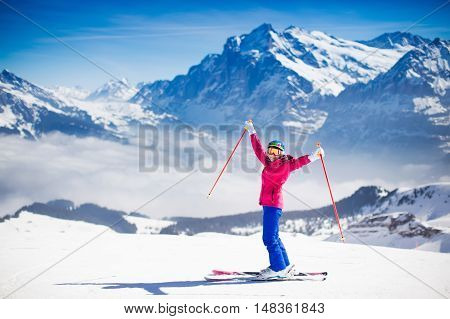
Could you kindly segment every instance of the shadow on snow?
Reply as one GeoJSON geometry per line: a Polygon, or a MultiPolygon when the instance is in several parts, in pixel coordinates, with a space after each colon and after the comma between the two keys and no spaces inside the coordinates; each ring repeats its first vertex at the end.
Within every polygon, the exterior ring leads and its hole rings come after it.
{"type": "Polygon", "coordinates": [[[101,289],[142,289],[153,295],[170,295],[161,289],[166,288],[187,288],[203,286],[234,285],[252,285],[266,283],[266,284],[271,282],[267,281],[262,282],[254,281],[242,281],[214,282],[210,282],[204,280],[200,281],[178,281],[166,282],[144,283],[82,283],[84,282],[76,283],[67,283],[55,284],[57,285],[68,286],[66,285],[75,286],[105,286],[101,289]]]}

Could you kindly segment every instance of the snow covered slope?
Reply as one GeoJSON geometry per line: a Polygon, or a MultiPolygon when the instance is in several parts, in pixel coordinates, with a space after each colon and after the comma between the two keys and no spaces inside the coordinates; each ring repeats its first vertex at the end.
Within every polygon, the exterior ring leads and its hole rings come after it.
{"type": "MultiPolygon", "coordinates": [[[[156,125],[161,120],[171,116],[166,114],[156,115],[151,110],[143,110],[140,105],[127,102],[125,99],[129,97],[121,90],[98,93],[98,98],[86,99],[86,92],[81,89],[74,89],[59,87],[51,89],[44,89],[23,79],[5,69],[0,75],[0,133],[13,134],[19,134],[25,137],[38,138],[43,134],[56,131],[68,134],[82,136],[86,135],[113,139],[126,138],[131,134],[130,130],[138,124],[156,125]]],[[[113,88],[119,84],[110,84],[113,88]]]]}
{"type": "Polygon", "coordinates": [[[106,130],[103,126],[96,123],[86,111],[82,110],[71,104],[67,104],[56,96],[50,91],[39,87],[21,78],[4,69],[0,74],[0,133],[13,134],[19,134],[24,137],[31,138],[37,138],[42,134],[54,131],[59,131],[64,133],[82,136],[89,135],[112,138],[115,135],[106,130]]]}
{"type": "Polygon", "coordinates": [[[314,138],[323,139],[338,148],[366,150],[388,148],[391,152],[393,147],[398,150],[404,150],[419,157],[426,158],[433,160],[435,155],[441,156],[450,152],[449,144],[450,140],[450,116],[449,112],[450,100],[449,90],[450,86],[450,41],[436,39],[430,43],[414,49],[405,54],[388,72],[381,74],[366,84],[356,84],[348,88],[335,98],[325,98],[311,106],[329,113],[327,119],[320,131],[314,138]]]}
{"type": "Polygon", "coordinates": [[[85,98],[88,100],[114,100],[125,101],[127,100],[137,93],[137,89],[131,86],[127,79],[125,77],[119,81],[117,80],[110,80],[106,83],[91,93],[85,98]]]}
{"type": "MultiPolygon", "coordinates": [[[[121,234],[108,231],[13,294],[8,298],[148,298],[153,296],[180,298],[249,298],[274,297],[297,298],[438,298],[449,297],[450,285],[450,254],[440,254],[422,251],[375,247],[378,253],[363,245],[352,245],[324,242],[301,235],[280,234],[291,257],[298,269],[306,271],[329,271],[328,279],[323,282],[302,282],[234,283],[207,283],[202,277],[214,268],[245,270],[258,270],[267,266],[267,253],[261,241],[261,233],[245,237],[211,233],[188,236],[121,234]],[[404,272],[399,265],[411,273],[404,272]],[[378,254],[388,257],[391,262],[378,254]]],[[[23,218],[15,219],[0,224],[0,295],[4,297],[51,265],[106,229],[102,226],[88,224],[83,222],[62,220],[35,214],[24,214],[23,218]]]]}
{"type": "Polygon", "coordinates": [[[263,24],[248,34],[231,37],[227,40],[221,54],[209,54],[197,65],[191,67],[186,75],[177,76],[171,81],[159,81],[143,86],[139,93],[130,100],[139,103],[156,112],[168,112],[187,122],[198,123],[210,123],[214,121],[241,122],[243,118],[251,118],[261,122],[289,108],[277,121],[283,119],[286,126],[301,126],[310,133],[319,129],[326,117],[326,113],[303,108],[309,101],[308,95],[337,95],[349,85],[360,82],[365,83],[392,67],[410,47],[397,47],[393,49],[377,50],[357,42],[337,38],[318,31],[309,31],[296,27],[290,27],[280,32],[275,31],[270,24],[263,24]]]}
{"type": "Polygon", "coordinates": [[[388,213],[402,211],[406,211],[413,214],[421,220],[426,221],[437,219],[450,214],[450,183],[434,183],[436,184],[425,185],[413,188],[405,188],[397,189],[389,193],[387,196],[380,198],[378,202],[372,207],[365,208],[363,212],[376,214],[383,213],[388,213]]]}
{"type": "Polygon", "coordinates": [[[154,219],[147,217],[132,215],[124,215],[124,219],[130,223],[136,225],[137,229],[136,233],[141,234],[159,234],[162,229],[171,225],[175,222],[168,220],[154,219]]]}
{"type": "MultiPolygon", "coordinates": [[[[409,189],[405,188],[391,191],[376,186],[362,187],[349,197],[339,200],[336,204],[340,215],[341,225],[353,232],[353,228],[363,229],[363,233],[370,234],[370,243],[383,246],[403,248],[415,248],[421,244],[442,242],[442,245],[429,245],[421,247],[435,251],[450,252],[447,242],[449,237],[445,234],[450,233],[448,219],[450,215],[450,183],[438,183],[409,189]],[[406,236],[402,227],[410,227],[419,231],[410,231],[406,236]],[[370,227],[378,222],[378,218],[383,219],[380,228],[370,227]],[[401,228],[392,227],[395,223],[404,221],[401,228]],[[393,218],[389,213],[394,213],[396,217],[388,223],[393,218]],[[427,231],[420,231],[427,228],[431,228],[427,231]],[[398,218],[398,212],[403,212],[398,218]]],[[[172,218],[175,223],[161,230],[162,234],[186,234],[190,235],[202,232],[218,232],[242,235],[251,235],[262,230],[260,211],[244,214],[206,218],[172,218]]],[[[283,216],[280,221],[280,230],[292,233],[300,233],[318,238],[325,239],[339,232],[331,205],[312,210],[284,212],[283,216]]],[[[337,236],[332,236],[332,240],[339,240],[337,236]]]]}
{"type": "Polygon", "coordinates": [[[22,220],[28,218],[30,214],[34,214],[41,215],[63,220],[80,221],[87,223],[106,226],[111,228],[111,230],[121,233],[133,233],[150,234],[159,233],[163,227],[167,227],[174,223],[174,221],[153,219],[145,215],[139,213],[133,212],[129,214],[122,211],[110,209],[93,204],[87,203],[76,206],[72,201],[59,199],[47,202],[48,203],[35,203],[23,207],[12,215],[8,215],[0,218],[0,223],[11,221],[18,219],[22,220]]]}
{"type": "Polygon", "coordinates": [[[98,123],[119,135],[122,137],[126,138],[133,134],[132,130],[137,124],[156,125],[161,121],[167,118],[174,118],[168,114],[156,114],[150,110],[145,110],[138,104],[132,103],[116,98],[105,98],[91,99],[82,98],[82,99],[62,93],[58,93],[58,97],[62,100],[77,106],[81,110],[86,112],[98,123]]]}
{"type": "Polygon", "coordinates": [[[391,48],[406,47],[416,47],[421,46],[430,42],[430,40],[419,36],[418,35],[414,35],[408,32],[400,32],[396,31],[398,32],[385,33],[373,39],[369,40],[361,40],[357,42],[373,47],[385,49],[391,48]]]}
{"type": "MultiPolygon", "coordinates": [[[[446,227],[438,228],[434,228],[417,220],[413,214],[409,213],[388,213],[384,214],[373,214],[364,217],[360,220],[347,226],[346,231],[346,243],[366,244],[399,248],[428,250],[432,251],[450,253],[450,229],[446,227]]],[[[340,236],[336,234],[326,239],[328,241],[340,242],[340,236]]]]}
{"type": "MultiPolygon", "coordinates": [[[[450,225],[448,221],[450,214],[450,183],[439,183],[408,189],[397,189],[382,196],[372,205],[367,205],[360,210],[361,217],[345,223],[347,235],[345,240],[350,243],[364,243],[390,247],[427,250],[446,253],[450,252],[450,225]]],[[[340,238],[334,229],[335,234],[326,239],[329,241],[339,242],[340,238]]]]}

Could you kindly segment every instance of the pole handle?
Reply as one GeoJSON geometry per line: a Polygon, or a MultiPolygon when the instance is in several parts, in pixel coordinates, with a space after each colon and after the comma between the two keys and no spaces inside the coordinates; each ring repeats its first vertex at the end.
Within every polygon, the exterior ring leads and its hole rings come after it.
{"type": "MultiPolygon", "coordinates": [[[[252,119],[248,119],[249,122],[253,123],[252,119]]],[[[244,127],[245,131],[247,131],[247,129],[248,128],[244,127]]]]}
{"type": "MultiPolygon", "coordinates": [[[[318,148],[321,147],[320,141],[318,141],[315,143],[318,148]]],[[[320,158],[322,161],[322,153],[319,153],[320,158]]]]}

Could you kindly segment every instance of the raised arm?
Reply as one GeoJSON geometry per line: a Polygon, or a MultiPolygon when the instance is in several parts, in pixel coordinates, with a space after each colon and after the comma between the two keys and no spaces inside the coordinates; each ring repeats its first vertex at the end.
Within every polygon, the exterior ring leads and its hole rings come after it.
{"type": "Polygon", "coordinates": [[[308,154],[297,158],[293,158],[290,163],[290,170],[292,171],[300,168],[305,165],[309,164],[311,161],[308,154]]]}
{"type": "Polygon", "coordinates": [[[266,154],[264,148],[263,148],[254,128],[251,120],[249,120],[245,122],[245,128],[249,133],[251,140],[252,147],[256,156],[260,160],[263,165],[265,165],[266,161],[266,154]]]}
{"type": "Polygon", "coordinates": [[[323,157],[325,156],[323,148],[319,146],[316,150],[309,155],[305,155],[291,160],[291,164],[290,166],[291,170],[299,169],[303,166],[313,162],[319,159],[320,157],[319,158],[320,153],[323,157]]]}
{"type": "Polygon", "coordinates": [[[250,134],[252,146],[255,154],[264,166],[265,165],[266,159],[266,153],[263,148],[259,139],[256,133],[250,134]]]}

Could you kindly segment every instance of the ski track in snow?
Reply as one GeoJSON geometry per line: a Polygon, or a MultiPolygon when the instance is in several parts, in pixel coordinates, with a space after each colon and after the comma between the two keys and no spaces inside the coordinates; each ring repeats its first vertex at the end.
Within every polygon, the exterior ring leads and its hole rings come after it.
{"type": "MultiPolygon", "coordinates": [[[[132,234],[119,234],[110,230],[13,294],[9,298],[139,298],[155,296],[181,298],[249,298],[272,297],[307,298],[443,298],[438,293],[363,245],[324,242],[301,235],[280,234],[292,260],[300,271],[329,271],[328,280],[321,282],[247,282],[209,283],[202,278],[213,269],[242,270],[258,270],[267,266],[267,254],[261,240],[261,233],[246,237],[211,233],[204,233],[194,236],[187,236],[132,234]]],[[[24,212],[22,217],[0,223],[0,253],[1,261],[0,294],[4,297],[23,284],[104,230],[104,227],[80,222],[60,220],[24,212]]],[[[377,247],[373,248],[400,265],[445,296],[450,297],[450,254],[377,247]]]]}

